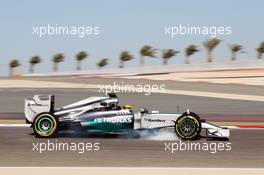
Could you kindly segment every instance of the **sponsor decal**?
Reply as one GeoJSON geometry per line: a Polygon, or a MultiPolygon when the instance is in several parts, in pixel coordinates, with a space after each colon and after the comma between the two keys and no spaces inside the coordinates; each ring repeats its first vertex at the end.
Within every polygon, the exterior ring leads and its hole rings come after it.
{"type": "Polygon", "coordinates": [[[165,123],[165,120],[157,119],[149,119],[145,118],[145,121],[150,122],[161,122],[165,123]]]}
{"type": "Polygon", "coordinates": [[[130,114],[130,112],[128,111],[117,111],[116,115],[117,113],[117,115],[130,114]]]}
{"type": "Polygon", "coordinates": [[[94,123],[132,123],[132,117],[122,117],[118,116],[120,117],[108,117],[108,118],[106,117],[102,118],[98,118],[94,119],[94,123]]]}

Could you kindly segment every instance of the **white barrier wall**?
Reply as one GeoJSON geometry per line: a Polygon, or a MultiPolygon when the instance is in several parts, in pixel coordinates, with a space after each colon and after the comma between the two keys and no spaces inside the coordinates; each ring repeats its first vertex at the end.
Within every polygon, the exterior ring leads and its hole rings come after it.
{"type": "Polygon", "coordinates": [[[157,66],[149,66],[139,67],[117,68],[111,68],[113,69],[107,68],[103,68],[98,70],[80,71],[58,72],[42,73],[26,74],[23,76],[90,76],[127,76],[141,74],[154,74],[163,73],[178,72],[201,71],[208,71],[225,70],[248,69],[259,69],[264,68],[264,60],[254,60],[252,61],[227,62],[223,63],[214,63],[192,64],[175,65],[157,66]]]}

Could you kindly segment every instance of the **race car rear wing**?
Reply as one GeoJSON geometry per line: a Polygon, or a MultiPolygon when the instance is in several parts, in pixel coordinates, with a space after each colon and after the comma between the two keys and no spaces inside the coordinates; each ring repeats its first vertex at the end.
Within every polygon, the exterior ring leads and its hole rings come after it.
{"type": "Polygon", "coordinates": [[[24,111],[27,123],[32,123],[37,114],[39,114],[43,112],[53,112],[54,110],[54,106],[55,96],[53,95],[35,95],[31,98],[26,98],[25,100],[24,107],[24,111]]]}

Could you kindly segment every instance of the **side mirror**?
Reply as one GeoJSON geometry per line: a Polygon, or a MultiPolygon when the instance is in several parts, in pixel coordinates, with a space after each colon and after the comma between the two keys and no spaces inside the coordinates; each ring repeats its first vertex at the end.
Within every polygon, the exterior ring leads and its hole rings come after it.
{"type": "Polygon", "coordinates": [[[141,108],[140,111],[141,114],[148,114],[148,110],[145,108],[141,108]]]}
{"type": "Polygon", "coordinates": [[[100,105],[103,106],[107,106],[107,103],[105,102],[101,102],[100,105]]]}

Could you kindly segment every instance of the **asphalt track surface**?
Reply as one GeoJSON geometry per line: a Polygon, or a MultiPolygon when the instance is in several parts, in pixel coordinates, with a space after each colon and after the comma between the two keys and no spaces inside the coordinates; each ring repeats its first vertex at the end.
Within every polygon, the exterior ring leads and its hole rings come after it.
{"type": "MultiPolygon", "coordinates": [[[[161,80],[134,79],[114,78],[107,78],[85,77],[54,77],[50,78],[44,77],[25,77],[21,78],[13,78],[16,79],[32,80],[49,81],[61,82],[78,83],[98,84],[101,85],[113,85],[114,81],[117,84],[135,84],[133,85],[139,84],[146,85],[146,84],[150,85],[157,84],[159,85],[164,84],[166,85],[166,89],[177,89],[192,90],[209,92],[230,93],[242,94],[255,95],[264,95],[263,87],[261,86],[248,85],[234,84],[218,84],[202,82],[183,82],[179,81],[161,80]]],[[[4,79],[6,78],[2,78],[0,79],[4,79]]]]}
{"type": "MultiPolygon", "coordinates": [[[[263,141],[264,130],[258,129],[231,130],[231,136],[230,141],[232,148],[230,151],[221,151],[213,154],[207,151],[177,151],[172,154],[168,151],[164,151],[164,142],[174,142],[177,140],[166,141],[166,136],[160,138],[150,139],[147,137],[138,137],[110,135],[90,135],[84,134],[80,135],[62,134],[57,138],[59,142],[75,143],[86,142],[100,142],[100,151],[91,151],[81,154],[76,152],[58,151],[40,153],[32,150],[34,142],[47,142],[47,139],[37,139],[31,135],[32,131],[30,128],[0,127],[0,166],[111,166],[164,167],[231,167],[254,168],[264,168],[264,139],[263,141]]],[[[145,107],[162,112],[174,112],[178,110],[182,112],[189,108],[203,117],[212,121],[252,121],[263,122],[264,103],[260,102],[237,100],[210,98],[179,95],[157,94],[152,94],[148,96],[132,93],[119,93],[120,104],[132,104],[137,110],[141,107],[145,107]]],[[[95,95],[104,95],[99,93],[97,89],[56,89],[6,88],[0,90],[0,113],[18,113],[18,117],[23,111],[24,98],[37,94],[56,94],[56,108],[84,98],[95,95]]],[[[264,93],[259,86],[224,85],[220,85],[193,83],[171,82],[165,82],[168,87],[173,88],[218,92],[233,93],[236,89],[237,93],[263,95],[264,93]]],[[[113,80],[105,79],[65,78],[57,78],[56,81],[81,83],[110,84],[113,80]]],[[[215,143],[227,142],[207,140],[203,137],[199,142],[215,143]]],[[[115,79],[115,81],[138,83],[138,81],[132,80],[125,80],[115,79]]],[[[41,81],[50,81],[52,80],[42,78],[41,81]]],[[[151,80],[149,83],[156,83],[151,80]]]]}
{"type": "MultiPolygon", "coordinates": [[[[185,111],[189,108],[197,113],[202,114],[225,114],[228,118],[232,115],[264,115],[264,102],[259,102],[238,100],[222,99],[206,97],[188,96],[183,95],[161,94],[152,94],[148,96],[143,94],[135,93],[117,93],[120,100],[120,104],[130,104],[134,106],[137,110],[142,107],[146,107],[153,110],[158,110],[161,112],[177,112],[178,109],[181,112],[185,111]]],[[[55,94],[55,106],[60,107],[85,98],[92,96],[107,96],[104,94],[98,92],[98,89],[51,89],[43,88],[45,89],[22,88],[8,88],[0,89],[0,110],[2,114],[7,112],[14,113],[23,113],[24,107],[24,98],[29,97],[35,94],[55,94]]]]}
{"type": "MultiPolygon", "coordinates": [[[[51,142],[70,143],[99,143],[100,147],[99,151],[88,151],[80,155],[77,151],[44,151],[41,153],[35,149],[33,151],[33,143],[47,143],[47,139],[37,139],[29,133],[33,132],[28,128],[0,128],[0,144],[1,166],[88,166],[96,166],[135,167],[230,167],[253,168],[263,168],[264,161],[263,138],[264,130],[232,130],[230,141],[232,148],[230,151],[219,151],[215,153],[211,153],[210,151],[174,151],[172,154],[169,150],[165,151],[165,142],[175,143],[177,141],[157,141],[139,138],[131,138],[127,139],[114,136],[108,136],[104,138],[97,136],[82,135],[74,136],[70,134],[65,134],[55,139],[50,139],[51,142]]],[[[222,141],[213,141],[202,139],[194,142],[204,143],[226,143],[222,141]]]]}

